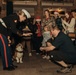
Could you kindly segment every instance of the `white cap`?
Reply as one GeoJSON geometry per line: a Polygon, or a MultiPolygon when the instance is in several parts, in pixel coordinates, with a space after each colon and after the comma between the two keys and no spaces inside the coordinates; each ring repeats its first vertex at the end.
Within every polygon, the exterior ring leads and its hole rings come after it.
{"type": "Polygon", "coordinates": [[[24,12],[24,14],[28,17],[26,18],[31,18],[31,16],[29,12],[27,10],[23,9],[22,8],[22,12],[24,12]]]}

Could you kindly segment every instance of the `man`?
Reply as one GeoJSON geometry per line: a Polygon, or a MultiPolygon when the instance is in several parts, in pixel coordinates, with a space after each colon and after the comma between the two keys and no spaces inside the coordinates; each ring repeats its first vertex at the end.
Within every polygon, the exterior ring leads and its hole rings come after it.
{"type": "Polygon", "coordinates": [[[49,46],[45,47],[40,47],[40,50],[50,51],[50,56],[51,60],[52,60],[63,67],[62,69],[58,70],[57,71],[57,72],[62,73],[66,73],[71,72],[72,68],[72,65],[67,65],[70,64],[76,63],[76,59],[75,61],[76,57],[76,51],[74,46],[71,40],[67,35],[60,31],[56,25],[52,25],[51,28],[51,30],[52,36],[55,38],[48,40],[47,45],[49,46]]]}
{"type": "Polygon", "coordinates": [[[54,17],[56,24],[61,31],[62,31],[63,27],[62,25],[62,21],[60,15],[58,11],[55,11],[54,13],[54,17]]]}
{"type": "Polygon", "coordinates": [[[11,52],[10,48],[9,43],[11,43],[10,38],[11,33],[14,33],[21,36],[26,36],[29,34],[24,34],[24,33],[19,31],[18,29],[17,31],[16,25],[18,21],[22,22],[22,21],[26,20],[26,19],[31,17],[29,13],[24,9],[22,9],[22,10],[17,12],[17,13],[7,16],[1,19],[0,20],[0,50],[2,59],[3,69],[3,70],[7,70],[10,71],[15,69],[15,66],[13,66],[12,61],[11,52]]]}

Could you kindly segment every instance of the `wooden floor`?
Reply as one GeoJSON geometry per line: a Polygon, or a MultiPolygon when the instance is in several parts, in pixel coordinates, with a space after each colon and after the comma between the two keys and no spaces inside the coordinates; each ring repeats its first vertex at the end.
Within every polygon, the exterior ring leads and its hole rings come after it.
{"type": "Polygon", "coordinates": [[[57,73],[56,70],[60,68],[60,67],[52,63],[52,62],[45,59],[42,59],[41,55],[36,55],[34,51],[33,54],[33,56],[29,57],[27,52],[26,54],[25,52],[23,60],[25,62],[22,64],[17,64],[15,61],[14,64],[18,65],[18,68],[13,71],[3,71],[2,68],[1,57],[0,60],[0,75],[76,75],[76,66],[73,68],[72,73],[62,74],[57,73]]]}

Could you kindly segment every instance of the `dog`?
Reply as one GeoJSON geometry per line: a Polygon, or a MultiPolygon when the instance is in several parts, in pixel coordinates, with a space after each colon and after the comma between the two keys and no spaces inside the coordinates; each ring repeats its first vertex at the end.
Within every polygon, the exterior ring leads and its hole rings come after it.
{"type": "Polygon", "coordinates": [[[23,57],[23,46],[20,42],[19,44],[17,44],[15,51],[15,58],[17,63],[23,63],[23,59],[22,61],[23,57]]]}

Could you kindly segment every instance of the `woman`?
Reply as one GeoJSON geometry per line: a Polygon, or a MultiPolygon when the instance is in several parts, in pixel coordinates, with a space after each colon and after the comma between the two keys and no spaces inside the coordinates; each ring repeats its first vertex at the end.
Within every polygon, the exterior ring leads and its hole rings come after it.
{"type": "Polygon", "coordinates": [[[50,14],[49,10],[45,10],[44,12],[44,16],[45,16],[42,21],[42,32],[44,27],[46,24],[49,28],[50,27],[52,22],[55,23],[54,18],[50,16],[50,14]]]}
{"type": "Polygon", "coordinates": [[[65,20],[62,19],[62,23],[64,30],[65,28],[65,33],[68,34],[66,33],[74,32],[75,23],[75,19],[72,15],[71,13],[66,12],[65,15],[65,20]]]}

